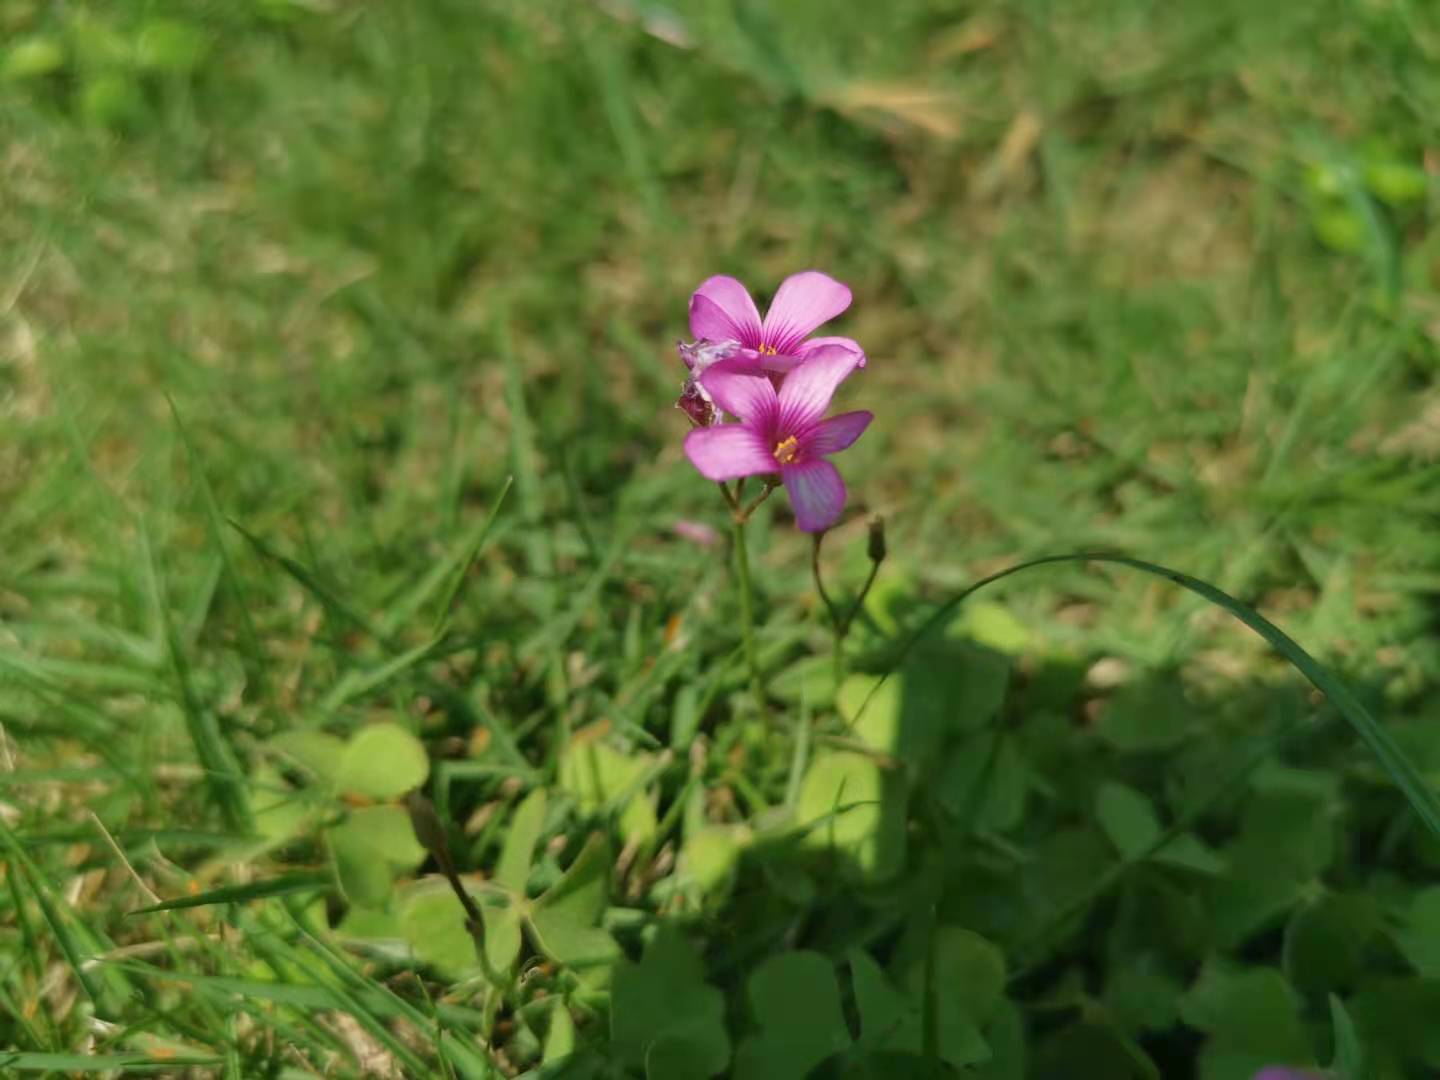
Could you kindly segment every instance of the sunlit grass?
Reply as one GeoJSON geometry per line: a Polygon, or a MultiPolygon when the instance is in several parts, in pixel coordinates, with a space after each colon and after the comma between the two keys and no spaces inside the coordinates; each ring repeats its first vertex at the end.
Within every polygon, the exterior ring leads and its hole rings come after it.
{"type": "Polygon", "coordinates": [[[657,911],[685,911],[712,983],[742,1015],[747,977],[781,946],[822,950],[856,981],[847,950],[870,948],[898,987],[918,970],[926,883],[945,883],[937,918],[989,936],[1025,977],[1010,988],[1032,1035],[1031,1076],[1062,1075],[1073,1007],[1170,1075],[1239,1076],[1254,1063],[1211,997],[1273,1003],[1272,986],[1226,965],[1284,971],[1307,1048],[1329,1048],[1329,992],[1344,997],[1390,1078],[1440,1064],[1397,1018],[1428,1001],[1424,875],[1437,857],[1382,772],[1256,639],[1167,587],[1078,567],[1014,583],[962,630],[1011,656],[1010,703],[964,736],[1002,794],[956,765],[917,781],[910,874],[828,908],[815,896],[850,895],[770,827],[797,804],[816,756],[854,753],[832,702],[826,621],[808,582],[809,547],[777,499],[758,514],[749,537],[776,711],[763,721],[750,704],[725,554],[675,537],[678,518],[724,525],[721,502],[681,457],[677,339],[690,289],[709,273],[733,272],[766,291],[792,270],[818,266],[850,283],[856,302],[838,330],[864,342],[872,361],[845,393],[878,420],[846,459],[855,515],[825,542],[840,593],[864,580],[865,511],[885,513],[891,556],[851,640],[858,670],[880,670],[940,600],[984,574],[1038,553],[1105,549],[1183,569],[1255,605],[1355,683],[1420,774],[1433,780],[1437,475],[1433,161],[1440,27],[1421,4],[1209,5],[989,3],[978,6],[785,4],[184,5],[171,12],[195,47],[139,9],[0,3],[0,48],[32,50],[0,86],[0,822],[7,857],[0,910],[0,1045],[28,1055],[0,1069],[120,1068],[122,1057],[252,1074],[517,1070],[566,1038],[605,1043],[605,990],[550,966],[496,995],[429,962],[423,987],[392,937],[345,932],[343,899],[328,887],[264,899],[266,882],[329,878],[328,829],[355,808],[269,742],[278,733],[400,723],[430,752],[429,786],[465,871],[494,870],[524,791],[553,793],[520,895],[540,904],[597,829],[615,846],[605,927],[633,959],[657,911]],[[1138,793],[1164,826],[1272,741],[1276,759],[1194,829],[1235,875],[1145,865],[1035,957],[1023,938],[1115,860],[1094,802],[1106,780],[1138,793]],[[1297,957],[1317,924],[1364,938],[1350,969],[1319,973],[1297,957]],[[1107,727],[1127,706],[1166,712],[1174,727],[1137,746],[1107,727]],[[592,742],[613,749],[619,772],[588,789],[568,756],[592,742]],[[224,906],[128,915],[160,901],[230,887],[258,889],[224,906]],[[746,862],[698,888],[699,834],[709,855],[755,841],[746,862]],[[1156,941],[1125,912],[1160,895],[1177,923],[1156,941]],[[309,814],[303,829],[265,834],[276,801],[309,814]],[[1267,876],[1260,849],[1292,848],[1297,870],[1267,876]],[[627,845],[640,794],[655,832],[627,845]],[[1179,1013],[1139,1017],[1146,992],[1179,1013]],[[950,863],[920,872],[929,841],[950,863]]]}

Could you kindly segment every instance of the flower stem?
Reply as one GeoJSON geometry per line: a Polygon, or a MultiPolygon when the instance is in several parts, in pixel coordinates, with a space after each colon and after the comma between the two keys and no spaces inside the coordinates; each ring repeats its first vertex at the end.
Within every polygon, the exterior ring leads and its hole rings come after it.
{"type": "Polygon", "coordinates": [[[870,590],[874,583],[885,554],[882,520],[877,517],[872,520],[869,553],[871,564],[866,581],[846,612],[842,613],[825,588],[820,562],[821,549],[825,532],[814,534],[811,565],[815,586],[830,616],[833,644],[833,677],[837,694],[845,675],[844,641],[870,590]]]}
{"type": "Polygon", "coordinates": [[[754,625],[754,603],[745,533],[745,519],[737,513],[733,527],[735,564],[740,603],[742,640],[751,678],[751,688],[759,712],[762,717],[767,713],[764,684],[758,656],[754,625]]]}
{"type": "Polygon", "coordinates": [[[821,549],[825,532],[814,533],[812,549],[811,569],[817,591],[823,602],[830,618],[832,633],[833,678],[836,693],[844,679],[844,659],[843,644],[845,635],[840,613],[825,587],[820,564],[821,549]]]}
{"type": "Polygon", "coordinates": [[[820,558],[823,539],[826,534],[822,532],[818,532],[813,535],[811,567],[814,581],[819,595],[824,603],[831,620],[832,626],[838,630],[840,623],[840,617],[839,612],[824,586],[820,563],[820,558]]]}
{"type": "Polygon", "coordinates": [[[848,633],[851,624],[860,611],[867,595],[873,585],[881,564],[877,561],[873,561],[864,584],[841,623],[842,634],[848,633]]]}
{"type": "MultiPolygon", "coordinates": [[[[767,482],[758,495],[750,502],[737,510],[737,515],[742,524],[747,521],[754,512],[770,495],[775,489],[776,483],[767,482]]],[[[739,493],[737,490],[737,498],[739,493]]]]}

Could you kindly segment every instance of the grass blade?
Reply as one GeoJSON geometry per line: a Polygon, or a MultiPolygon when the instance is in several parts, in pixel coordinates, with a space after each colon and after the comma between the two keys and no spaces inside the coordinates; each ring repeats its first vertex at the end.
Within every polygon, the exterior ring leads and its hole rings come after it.
{"type": "Polygon", "coordinates": [[[100,1002],[101,991],[89,977],[85,969],[86,955],[96,950],[85,948],[74,934],[70,925],[54,901],[49,884],[18,843],[13,833],[0,820],[0,845],[7,849],[9,861],[18,877],[23,878],[34,896],[43,918],[83,992],[93,1002],[100,1002]]]}
{"type": "Polygon", "coordinates": [[[435,626],[435,634],[439,634],[447,622],[462,591],[470,569],[480,554],[514,481],[514,476],[507,476],[490,512],[470,550],[470,555],[459,569],[438,611],[435,626]]]}
{"type": "Polygon", "coordinates": [[[543,652],[555,650],[561,646],[589,612],[599,603],[601,594],[617,566],[628,551],[632,530],[628,524],[618,528],[606,554],[589,579],[574,595],[574,599],[566,610],[551,617],[519,645],[517,652],[521,660],[534,660],[543,652]]]}
{"type": "Polygon", "coordinates": [[[507,477],[483,522],[435,563],[403,598],[392,604],[380,619],[380,629],[388,635],[396,633],[444,585],[443,597],[433,624],[432,636],[438,636],[446,621],[469,570],[485,545],[513,482],[513,477],[507,477]]]}
{"type": "Polygon", "coordinates": [[[178,686],[187,729],[198,759],[205,771],[204,781],[230,829],[247,835],[251,830],[251,818],[247,795],[238,757],[223,735],[212,711],[205,707],[195,688],[185,650],[169,607],[147,529],[142,520],[140,534],[145,557],[152,602],[160,619],[178,686]]]}
{"type": "Polygon", "coordinates": [[[1068,563],[1105,563],[1130,567],[1174,583],[1217,605],[1261,636],[1268,644],[1329,699],[1379,761],[1419,817],[1433,833],[1440,837],[1440,800],[1394,740],[1362,704],[1347,685],[1274,624],[1250,607],[1211,585],[1183,573],[1128,556],[1094,553],[1078,553],[1040,557],[995,573],[968,587],[943,604],[903,642],[897,659],[869,692],[851,725],[859,719],[875,695],[923,637],[946,620],[967,598],[985,587],[1016,574],[1045,565],[1068,563]]]}
{"type": "Polygon", "coordinates": [[[79,1054],[22,1052],[7,1054],[0,1051],[0,1070],[6,1070],[6,1075],[16,1072],[108,1073],[123,1069],[126,1074],[152,1072],[173,1074],[178,1068],[218,1065],[220,1059],[212,1055],[199,1056],[181,1055],[161,1057],[145,1053],[87,1055],[79,1054]]]}
{"type": "Polygon", "coordinates": [[[320,707],[323,712],[333,713],[351,701],[366,696],[379,687],[411,669],[432,654],[443,642],[439,638],[423,643],[386,661],[373,669],[359,672],[347,672],[325,696],[320,707]]]}
{"type": "Polygon", "coordinates": [[[231,526],[239,532],[263,558],[276,563],[299,584],[316,598],[328,612],[362,631],[375,640],[385,642],[385,636],[366,619],[347,604],[302,564],[276,550],[233,518],[227,518],[231,526]]]}
{"type": "Polygon", "coordinates": [[[341,960],[310,935],[305,934],[305,940],[311,945],[313,953],[323,961],[331,974],[328,978],[295,955],[291,960],[305,975],[326,989],[336,1006],[349,1014],[407,1070],[406,1075],[429,1075],[429,1070],[410,1048],[400,1041],[383,1021],[352,988],[355,982],[361,983],[361,992],[368,989],[391,998],[384,987],[354,972],[341,960]]]}
{"type": "Polygon", "coordinates": [[[166,395],[175,428],[183,445],[194,477],[200,491],[210,538],[217,549],[222,563],[224,583],[240,615],[240,642],[249,660],[262,697],[266,694],[266,668],[243,586],[225,541],[223,525],[224,518],[202,462],[173,400],[166,395]]]}
{"type": "Polygon", "coordinates": [[[313,872],[293,874],[240,885],[223,887],[132,910],[127,914],[134,915],[228,903],[241,903],[251,900],[332,887],[332,878],[326,873],[313,872]]]}

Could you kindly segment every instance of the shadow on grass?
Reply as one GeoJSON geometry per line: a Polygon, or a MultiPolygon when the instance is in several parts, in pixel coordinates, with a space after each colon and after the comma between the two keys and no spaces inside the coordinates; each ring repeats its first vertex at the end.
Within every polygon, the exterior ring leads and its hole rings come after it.
{"type": "MultiPolygon", "coordinates": [[[[856,721],[829,743],[822,735],[807,769],[800,824],[813,780],[832,801],[810,830],[764,834],[746,850],[730,892],[701,919],[711,969],[732,1002],[746,1000],[746,982],[790,952],[818,953],[836,967],[848,1031],[865,1046],[864,1003],[851,975],[857,950],[873,960],[923,1023],[913,1035],[969,1077],[1229,1077],[1246,1080],[1266,1064],[1315,1065],[1332,1055],[1331,996],[1344,1003],[1390,1074],[1440,1065],[1426,1014],[1437,992],[1424,945],[1425,883],[1440,853],[1401,795],[1329,703],[1295,681],[1189,692],[1176,671],[1141,672],[1103,690],[1086,681],[1085,663],[1018,661],[972,640],[940,633],[927,636],[856,721]],[[863,758],[875,774],[868,801],[843,797],[863,758]],[[985,1054],[971,1054],[970,1032],[984,1038],[985,1054]]],[[[1423,715],[1386,725],[1421,771],[1440,763],[1440,738],[1423,715]]],[[[841,690],[838,712],[845,718],[874,680],[861,673],[841,690]]],[[[870,1075],[851,1051],[814,1075],[870,1075]]]]}

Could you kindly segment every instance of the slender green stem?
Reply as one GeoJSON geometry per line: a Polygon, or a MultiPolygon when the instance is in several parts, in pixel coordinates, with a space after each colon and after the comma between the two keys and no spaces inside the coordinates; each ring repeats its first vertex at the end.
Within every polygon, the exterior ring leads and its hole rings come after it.
{"type": "Polygon", "coordinates": [[[874,583],[880,567],[880,561],[872,561],[866,581],[847,612],[837,622],[834,635],[833,654],[834,679],[837,692],[846,674],[844,644],[854,620],[860,611],[867,595],[874,583]]]}
{"type": "Polygon", "coordinates": [[[485,940],[485,926],[482,913],[460,878],[449,849],[446,834],[433,804],[416,789],[406,796],[406,806],[416,838],[435,860],[466,914],[466,928],[473,941],[476,955],[485,977],[495,989],[502,990],[509,985],[509,978],[494,969],[490,962],[485,940]]]}
{"type": "Polygon", "coordinates": [[[745,533],[745,521],[737,515],[733,526],[735,566],[741,613],[741,634],[751,678],[751,689],[761,716],[766,714],[766,697],[756,641],[754,623],[754,602],[745,533]]]}
{"type": "Polygon", "coordinates": [[[825,532],[818,532],[813,535],[811,569],[817,591],[827,610],[833,627],[838,634],[841,623],[841,619],[839,611],[829,595],[824,585],[820,564],[821,549],[825,532]]]}
{"type": "Polygon", "coordinates": [[[879,561],[872,561],[866,581],[840,624],[842,636],[848,633],[853,621],[858,614],[877,576],[881,565],[879,561]]]}
{"type": "MultiPolygon", "coordinates": [[[[778,485],[767,482],[758,495],[741,509],[737,513],[742,521],[747,521],[753,513],[770,495],[778,485]]],[[[737,500],[739,493],[737,490],[737,500]]]]}
{"type": "Polygon", "coordinates": [[[816,588],[828,612],[832,628],[833,677],[837,693],[845,675],[844,641],[870,590],[873,585],[884,557],[883,549],[876,551],[872,545],[870,569],[866,581],[846,612],[842,613],[825,588],[820,562],[822,544],[825,532],[815,534],[812,549],[811,569],[816,588]]]}
{"type": "Polygon", "coordinates": [[[841,614],[825,587],[820,564],[821,549],[825,532],[814,533],[811,564],[812,574],[817,591],[825,606],[831,622],[832,638],[833,680],[837,694],[844,677],[844,660],[843,643],[845,634],[841,614]]]}

